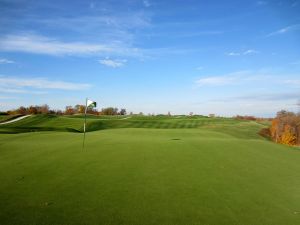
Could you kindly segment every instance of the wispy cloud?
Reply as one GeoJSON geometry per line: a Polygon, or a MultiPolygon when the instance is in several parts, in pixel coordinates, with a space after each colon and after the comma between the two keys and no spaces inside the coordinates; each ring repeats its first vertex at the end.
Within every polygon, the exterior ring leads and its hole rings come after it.
{"type": "Polygon", "coordinates": [[[106,44],[93,44],[82,42],[64,42],[53,38],[49,38],[44,36],[34,35],[8,35],[0,38],[0,51],[23,52],[29,53],[50,55],[57,56],[71,55],[75,56],[98,55],[104,55],[102,54],[111,55],[118,55],[137,56],[141,54],[140,49],[123,46],[118,43],[114,43],[110,45],[106,44]]]}
{"type": "Polygon", "coordinates": [[[241,54],[237,52],[230,52],[225,54],[228,56],[240,56],[241,54]]]}
{"type": "Polygon", "coordinates": [[[284,92],[280,93],[269,93],[259,94],[245,95],[241,96],[233,97],[230,99],[246,100],[250,100],[269,101],[273,101],[292,100],[298,100],[300,97],[300,93],[296,92],[284,92]]]}
{"type": "Polygon", "coordinates": [[[116,68],[124,66],[124,64],[128,61],[125,59],[118,59],[112,60],[114,59],[105,58],[107,59],[103,59],[99,60],[99,63],[106,66],[114,68],[116,68]]]}
{"type": "Polygon", "coordinates": [[[245,51],[244,50],[243,55],[248,55],[255,54],[259,53],[259,51],[251,49],[245,51]]]}
{"type": "MultiPolygon", "coordinates": [[[[107,32],[111,32],[115,29],[127,30],[128,29],[135,28],[135,29],[147,27],[151,25],[149,16],[142,11],[136,11],[132,12],[125,12],[116,14],[112,14],[106,15],[108,14],[93,16],[87,16],[65,17],[60,17],[44,19],[38,19],[40,20],[28,18],[29,22],[40,23],[44,24],[48,26],[54,26],[63,27],[72,30],[80,31],[84,31],[91,30],[95,28],[102,29],[100,30],[106,29],[107,32]]],[[[95,8],[95,3],[89,5],[95,8]]]]}
{"type": "Polygon", "coordinates": [[[224,97],[209,99],[206,101],[213,102],[218,102],[229,103],[238,102],[236,101],[251,103],[256,102],[277,102],[288,101],[292,101],[296,102],[300,98],[300,94],[296,92],[281,92],[279,93],[259,93],[261,94],[254,93],[246,95],[240,95],[224,97]]]}
{"type": "MultiPolygon", "coordinates": [[[[15,52],[19,52],[57,56],[98,56],[121,57],[131,57],[141,59],[151,58],[156,57],[160,57],[164,55],[177,54],[187,54],[192,52],[196,52],[203,51],[203,49],[188,48],[190,49],[172,47],[174,48],[145,48],[143,49],[125,45],[121,42],[114,42],[110,44],[97,44],[82,42],[70,42],[60,41],[60,40],[39,35],[30,35],[9,35],[0,37],[0,51],[15,52]]],[[[124,61],[120,63],[125,63],[124,61]]]]}
{"type": "Polygon", "coordinates": [[[35,89],[48,89],[65,90],[69,91],[76,90],[85,90],[91,87],[91,85],[89,84],[75,83],[72,82],[58,81],[49,80],[45,78],[22,78],[14,77],[0,76],[0,90],[1,92],[12,93],[25,93],[29,90],[21,88],[30,88],[30,90],[35,89]]]}
{"type": "Polygon", "coordinates": [[[289,84],[295,86],[300,87],[300,79],[287,79],[289,80],[284,80],[285,85],[286,84],[289,84]]]}
{"type": "Polygon", "coordinates": [[[46,94],[49,92],[44,91],[40,91],[30,90],[22,88],[16,88],[4,87],[0,87],[0,93],[13,94],[33,94],[38,95],[42,94],[46,94]]]}
{"type": "Polygon", "coordinates": [[[195,83],[199,86],[218,86],[231,85],[236,83],[244,79],[245,75],[249,75],[251,73],[248,71],[240,71],[236,72],[220,76],[210,76],[198,79],[195,83]]]}
{"type": "Polygon", "coordinates": [[[272,32],[267,35],[267,37],[269,37],[277,35],[281,35],[287,33],[291,31],[299,30],[300,28],[300,24],[294,24],[296,25],[291,25],[280,29],[276,31],[272,32]]]}
{"type": "Polygon", "coordinates": [[[231,76],[227,77],[223,76],[212,76],[214,77],[210,77],[202,78],[196,81],[196,83],[200,86],[218,86],[230,84],[234,83],[236,80],[236,78],[231,76]]]}
{"type": "Polygon", "coordinates": [[[246,50],[242,52],[231,52],[225,54],[228,56],[237,56],[250,55],[257,54],[260,52],[258,51],[253,49],[250,49],[246,50]]]}
{"type": "Polygon", "coordinates": [[[43,36],[31,35],[25,35],[21,36],[13,35],[8,35],[0,38],[0,51],[11,51],[32,53],[52,55],[76,55],[102,53],[112,52],[113,48],[108,46],[96,44],[91,44],[76,42],[62,42],[55,39],[51,39],[43,36]]]}
{"type": "Polygon", "coordinates": [[[0,64],[11,64],[16,62],[13,61],[8,59],[2,58],[0,58],[0,64]]]}
{"type": "MultiPolygon", "coordinates": [[[[199,79],[194,82],[199,86],[209,86],[207,87],[214,86],[220,86],[235,85],[248,84],[252,82],[257,84],[267,82],[269,86],[283,84],[287,85],[290,87],[296,87],[296,88],[300,87],[300,79],[286,79],[285,76],[281,76],[277,74],[272,74],[274,73],[262,70],[260,70],[254,71],[247,70],[243,71],[239,71],[223,75],[217,76],[207,76],[199,79]]],[[[299,77],[296,75],[290,75],[286,77],[299,77]]]]}
{"type": "Polygon", "coordinates": [[[221,35],[225,33],[223,30],[201,30],[199,31],[191,31],[179,33],[177,32],[166,32],[162,31],[150,33],[142,34],[144,36],[148,38],[159,38],[163,37],[172,38],[189,38],[205,36],[210,36],[221,35]]]}

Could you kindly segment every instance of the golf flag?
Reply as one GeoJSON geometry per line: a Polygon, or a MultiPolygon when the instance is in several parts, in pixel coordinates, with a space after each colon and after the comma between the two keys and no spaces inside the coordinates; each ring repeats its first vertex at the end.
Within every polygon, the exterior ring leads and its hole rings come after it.
{"type": "Polygon", "coordinates": [[[87,107],[91,107],[89,106],[93,107],[96,107],[97,103],[91,100],[87,99],[87,107]]]}
{"type": "Polygon", "coordinates": [[[97,103],[96,102],[86,98],[85,114],[84,122],[84,126],[83,128],[84,132],[83,145],[83,149],[84,147],[85,141],[86,125],[86,116],[88,107],[96,107],[97,103]]]}

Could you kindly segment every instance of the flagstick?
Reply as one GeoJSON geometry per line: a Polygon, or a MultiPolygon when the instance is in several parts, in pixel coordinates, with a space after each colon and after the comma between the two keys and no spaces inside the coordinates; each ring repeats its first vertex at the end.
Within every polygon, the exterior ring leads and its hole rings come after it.
{"type": "Polygon", "coordinates": [[[85,140],[86,126],[86,120],[87,106],[87,97],[86,99],[85,113],[84,127],[84,133],[83,144],[83,148],[84,150],[85,140]]]}

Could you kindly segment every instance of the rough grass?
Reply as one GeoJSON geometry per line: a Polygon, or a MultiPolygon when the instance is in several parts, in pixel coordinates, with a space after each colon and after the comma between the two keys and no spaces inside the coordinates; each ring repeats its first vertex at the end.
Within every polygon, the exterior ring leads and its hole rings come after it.
{"type": "Polygon", "coordinates": [[[263,125],[252,122],[242,122],[228,119],[190,118],[173,119],[169,118],[134,118],[123,120],[89,118],[89,128],[95,127],[96,131],[87,133],[85,149],[82,149],[82,133],[62,132],[64,128],[81,130],[82,119],[67,117],[51,117],[45,118],[37,116],[20,121],[13,126],[1,127],[1,131],[34,127],[33,129],[50,128],[55,131],[0,134],[0,224],[7,224],[173,224],[280,225],[295,225],[300,223],[300,153],[299,149],[276,144],[262,138],[257,133],[263,125]]]}

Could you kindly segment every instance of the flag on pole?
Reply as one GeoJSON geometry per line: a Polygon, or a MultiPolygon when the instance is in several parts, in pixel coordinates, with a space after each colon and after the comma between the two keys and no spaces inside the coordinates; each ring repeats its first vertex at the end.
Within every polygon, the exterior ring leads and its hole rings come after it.
{"type": "Polygon", "coordinates": [[[86,125],[86,116],[88,107],[96,107],[97,103],[96,102],[86,98],[85,114],[84,125],[83,129],[84,131],[83,147],[84,148],[85,141],[86,125]]]}
{"type": "Polygon", "coordinates": [[[94,101],[87,99],[87,107],[96,107],[97,103],[94,101]]]}

